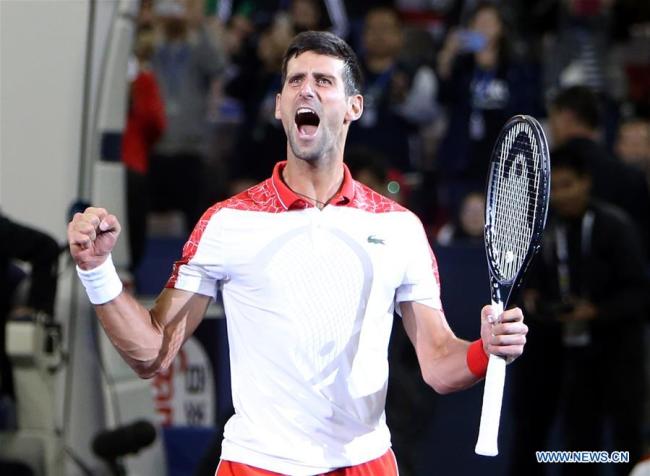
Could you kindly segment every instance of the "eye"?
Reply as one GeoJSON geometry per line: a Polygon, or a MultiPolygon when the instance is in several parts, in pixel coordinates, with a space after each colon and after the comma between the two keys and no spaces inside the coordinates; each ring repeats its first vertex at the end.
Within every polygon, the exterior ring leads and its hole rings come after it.
{"type": "Polygon", "coordinates": [[[299,84],[300,80],[300,77],[293,77],[289,79],[289,84],[296,85],[294,84],[299,84]]]}
{"type": "Polygon", "coordinates": [[[332,84],[331,80],[327,78],[322,77],[318,79],[318,84],[321,85],[330,85],[332,84]]]}

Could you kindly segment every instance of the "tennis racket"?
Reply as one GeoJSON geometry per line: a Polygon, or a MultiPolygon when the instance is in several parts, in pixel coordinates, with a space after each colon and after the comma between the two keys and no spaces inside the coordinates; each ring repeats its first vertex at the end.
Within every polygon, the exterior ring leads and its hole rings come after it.
{"type": "MultiPolygon", "coordinates": [[[[519,115],[509,119],[500,132],[491,155],[487,183],[484,238],[489,272],[493,315],[499,319],[516,289],[521,286],[525,272],[539,248],[541,236],[545,225],[548,207],[550,182],[550,165],[548,147],[545,135],[539,123],[531,116],[519,115]]],[[[505,376],[506,359],[490,354],[485,382],[479,434],[475,450],[477,454],[491,456],[498,455],[498,434],[505,376]]]]}

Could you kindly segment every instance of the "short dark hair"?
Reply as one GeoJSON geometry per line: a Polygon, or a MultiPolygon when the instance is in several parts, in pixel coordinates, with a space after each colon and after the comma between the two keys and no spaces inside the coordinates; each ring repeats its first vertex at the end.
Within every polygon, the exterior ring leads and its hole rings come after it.
{"type": "Polygon", "coordinates": [[[343,77],[345,91],[348,96],[355,94],[360,94],[363,78],[361,68],[357,56],[349,45],[342,39],[331,33],[322,31],[306,31],[295,36],[288,47],[284,55],[282,62],[282,77],[281,81],[283,86],[286,80],[287,66],[289,60],[305,52],[310,51],[320,54],[334,57],[343,60],[344,64],[343,77]]]}
{"type": "Polygon", "coordinates": [[[554,150],[551,154],[551,170],[561,168],[570,170],[582,177],[591,177],[592,167],[591,159],[582,144],[580,140],[569,140],[567,143],[554,150]]]}
{"type": "Polygon", "coordinates": [[[601,112],[598,97],[591,89],[585,86],[576,85],[560,90],[552,101],[552,107],[558,110],[570,110],[581,123],[595,130],[601,124],[601,112]]]}

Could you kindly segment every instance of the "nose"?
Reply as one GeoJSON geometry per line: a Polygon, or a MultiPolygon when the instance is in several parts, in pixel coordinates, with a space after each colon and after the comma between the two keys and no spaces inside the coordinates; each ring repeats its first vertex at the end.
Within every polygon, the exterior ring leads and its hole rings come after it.
{"type": "Polygon", "coordinates": [[[314,89],[311,80],[306,80],[302,82],[302,84],[299,93],[300,96],[309,99],[314,97],[314,89]]]}

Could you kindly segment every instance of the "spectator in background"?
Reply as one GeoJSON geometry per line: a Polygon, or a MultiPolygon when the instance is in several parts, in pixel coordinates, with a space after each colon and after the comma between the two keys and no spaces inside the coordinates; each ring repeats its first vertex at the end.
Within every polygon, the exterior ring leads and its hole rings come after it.
{"type": "Polygon", "coordinates": [[[454,215],[454,219],[450,222],[444,225],[437,233],[436,240],[440,245],[451,245],[455,244],[476,245],[482,245],[484,238],[485,214],[485,200],[483,192],[473,191],[467,194],[462,200],[458,212],[454,215]]]}
{"type": "Polygon", "coordinates": [[[642,172],[613,158],[599,141],[600,136],[601,114],[597,97],[589,88],[582,86],[573,86],[560,91],[553,100],[549,110],[549,122],[552,142],[555,147],[564,146],[576,151],[581,150],[589,157],[589,164],[592,181],[592,193],[594,197],[616,205],[628,213],[636,225],[641,235],[642,242],[647,251],[650,233],[650,196],[647,183],[642,172]]]}
{"type": "Polygon", "coordinates": [[[620,124],[615,145],[615,154],[622,162],[640,170],[645,174],[650,185],[650,120],[638,117],[634,117],[625,120],[620,124]]]}
{"type": "Polygon", "coordinates": [[[580,84],[600,93],[614,91],[613,78],[608,73],[609,53],[612,40],[612,7],[615,2],[611,0],[564,0],[547,2],[546,5],[553,5],[554,29],[546,38],[545,65],[545,89],[552,92],[564,87],[580,84]]]}
{"type": "Polygon", "coordinates": [[[640,32],[647,28],[642,25],[649,20],[648,2],[631,0],[555,0],[545,1],[537,0],[538,6],[544,6],[549,14],[546,33],[543,38],[541,51],[544,63],[545,88],[549,99],[560,89],[576,85],[587,86],[598,95],[603,109],[601,124],[603,142],[609,147],[614,142],[620,114],[620,104],[630,99],[642,108],[650,104],[648,83],[648,57],[645,53],[650,45],[646,34],[634,33],[638,27],[640,32]]]}
{"type": "Polygon", "coordinates": [[[154,44],[153,31],[149,29],[140,29],[137,34],[135,42],[134,57],[129,66],[130,88],[128,115],[122,142],[122,160],[126,169],[126,191],[130,257],[129,271],[134,275],[144,255],[147,232],[147,215],[150,209],[149,156],[154,145],[160,139],[165,127],[165,113],[159,87],[150,65],[154,44]]]}
{"type": "Polygon", "coordinates": [[[32,315],[36,313],[44,313],[51,318],[54,314],[54,309],[58,274],[58,260],[61,249],[55,239],[45,233],[15,222],[5,216],[0,214],[0,280],[0,399],[4,397],[15,398],[12,374],[9,359],[5,352],[5,326],[10,315],[32,315]],[[31,267],[29,275],[31,279],[26,302],[19,307],[16,307],[15,292],[20,281],[24,278],[24,274],[11,265],[14,259],[28,263],[31,267]]]}
{"type": "Polygon", "coordinates": [[[271,172],[275,163],[284,158],[286,151],[286,136],[280,122],[275,117],[275,106],[276,96],[281,88],[281,74],[282,56],[293,35],[293,27],[285,15],[277,15],[273,22],[264,28],[258,36],[256,46],[256,59],[226,84],[225,91],[226,95],[240,102],[244,115],[236,149],[237,155],[232,157],[232,162],[230,166],[232,176],[238,178],[243,176],[260,180],[271,172]]]}
{"type": "Polygon", "coordinates": [[[457,207],[461,198],[467,193],[483,186],[491,151],[500,130],[507,120],[515,114],[530,114],[536,117],[543,112],[541,83],[537,67],[514,54],[507,26],[497,4],[480,1],[469,17],[467,29],[451,30],[438,56],[436,69],[440,79],[439,101],[446,106],[448,121],[446,132],[442,138],[438,154],[439,169],[446,186],[443,202],[449,210],[457,207]]]}
{"type": "Polygon", "coordinates": [[[136,20],[138,30],[148,30],[154,28],[155,19],[154,10],[154,0],[140,0],[139,5],[138,14],[136,20]]]}
{"type": "Polygon", "coordinates": [[[229,18],[225,26],[224,37],[224,49],[229,59],[229,67],[240,67],[244,65],[250,55],[251,44],[251,39],[254,35],[255,31],[255,26],[250,17],[251,12],[246,9],[242,9],[229,18]]]}
{"type": "MultiPolygon", "coordinates": [[[[548,439],[556,414],[562,415],[565,450],[629,450],[630,464],[612,464],[617,475],[626,476],[641,456],[644,392],[643,322],[645,309],[644,280],[644,256],[637,231],[628,216],[623,211],[591,197],[591,153],[589,149],[561,147],[552,154],[551,209],[540,256],[533,264],[524,294],[524,302],[528,312],[530,329],[525,357],[513,374],[513,406],[515,426],[512,476],[544,474],[544,466],[537,463],[534,451],[550,449],[548,439]],[[612,440],[611,447],[606,447],[605,428],[608,423],[612,440]]],[[[562,475],[594,475],[594,465],[562,465],[562,475]]]]}
{"type": "Polygon", "coordinates": [[[207,31],[195,13],[192,18],[185,4],[175,0],[161,0],[155,4],[154,11],[162,27],[162,40],[155,49],[152,66],[161,88],[167,120],[167,127],[163,136],[156,146],[151,160],[152,184],[154,188],[155,207],[161,209],[181,209],[184,215],[186,229],[190,231],[198,219],[202,209],[203,178],[202,171],[208,147],[207,108],[211,95],[218,94],[220,85],[218,80],[224,67],[224,57],[214,46],[207,31]]]}
{"type": "Polygon", "coordinates": [[[289,13],[292,22],[297,33],[309,30],[316,31],[322,31],[327,30],[342,38],[347,38],[349,29],[348,19],[346,11],[347,7],[342,0],[290,0],[289,13]]]}
{"type": "Polygon", "coordinates": [[[420,65],[408,65],[400,61],[400,55],[404,42],[403,26],[397,11],[390,7],[378,7],[371,10],[366,14],[363,33],[362,66],[364,70],[365,82],[363,91],[364,99],[364,116],[351,127],[348,142],[352,145],[362,145],[379,151],[387,157],[389,167],[404,172],[411,171],[417,168],[420,159],[414,144],[418,140],[419,127],[430,122],[435,117],[435,104],[434,100],[437,86],[435,76],[430,68],[420,65]]]}
{"type": "Polygon", "coordinates": [[[316,31],[325,29],[325,25],[323,19],[323,13],[321,7],[321,3],[316,0],[292,0],[289,9],[290,18],[295,30],[295,34],[305,31],[312,30],[316,31]]]}

